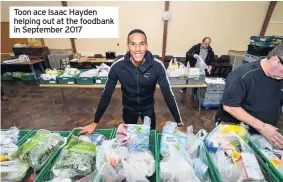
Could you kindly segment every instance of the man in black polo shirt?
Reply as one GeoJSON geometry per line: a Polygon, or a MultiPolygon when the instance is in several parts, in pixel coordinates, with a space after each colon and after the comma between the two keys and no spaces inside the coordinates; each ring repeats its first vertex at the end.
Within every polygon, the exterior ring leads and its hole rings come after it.
{"type": "Polygon", "coordinates": [[[278,133],[276,126],[277,122],[279,121],[281,106],[283,91],[283,49],[283,42],[272,50],[267,57],[261,60],[243,65],[237,69],[230,73],[226,81],[226,85],[223,96],[221,106],[215,118],[216,122],[226,122],[240,124],[238,123],[243,122],[249,126],[249,131],[252,133],[259,133],[265,137],[269,142],[278,147],[283,147],[283,136],[278,133]]]}

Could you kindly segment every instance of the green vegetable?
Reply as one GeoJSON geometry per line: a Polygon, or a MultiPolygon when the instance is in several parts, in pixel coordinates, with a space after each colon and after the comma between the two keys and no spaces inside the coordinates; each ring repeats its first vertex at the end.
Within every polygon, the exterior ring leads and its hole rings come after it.
{"type": "Polygon", "coordinates": [[[16,153],[14,157],[18,157],[21,161],[25,162],[36,171],[40,169],[42,165],[44,165],[47,160],[64,142],[64,138],[58,133],[52,133],[48,131],[40,131],[20,148],[16,153]]]}
{"type": "Polygon", "coordinates": [[[82,141],[77,137],[73,137],[68,143],[62,155],[58,161],[54,165],[52,170],[56,177],[68,178],[72,178],[73,180],[77,180],[92,173],[95,169],[95,161],[96,149],[96,145],[90,142],[82,141]]]}

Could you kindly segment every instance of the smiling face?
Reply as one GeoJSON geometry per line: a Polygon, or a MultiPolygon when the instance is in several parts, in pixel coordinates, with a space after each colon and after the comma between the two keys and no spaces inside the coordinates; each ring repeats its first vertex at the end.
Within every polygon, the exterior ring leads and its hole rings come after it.
{"type": "Polygon", "coordinates": [[[146,36],[140,33],[134,33],[129,36],[128,47],[131,57],[134,62],[142,62],[146,53],[147,49],[147,41],[146,36]]]}

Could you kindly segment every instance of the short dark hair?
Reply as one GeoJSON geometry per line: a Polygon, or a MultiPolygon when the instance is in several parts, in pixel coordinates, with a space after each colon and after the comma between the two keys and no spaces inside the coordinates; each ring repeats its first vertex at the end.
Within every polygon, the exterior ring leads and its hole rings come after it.
{"type": "Polygon", "coordinates": [[[128,38],[127,39],[129,44],[130,39],[129,41],[130,34],[131,35],[135,33],[139,33],[144,35],[146,39],[147,42],[147,37],[145,33],[143,33],[145,32],[139,29],[133,29],[135,30],[130,31],[128,35],[128,38]]]}
{"type": "Polygon", "coordinates": [[[274,48],[273,48],[271,52],[270,51],[267,57],[268,60],[272,58],[270,57],[276,56],[281,59],[283,59],[283,41],[282,43],[278,45],[274,48]]]}
{"type": "Polygon", "coordinates": [[[207,39],[209,39],[211,42],[211,38],[209,37],[204,37],[202,41],[203,42],[207,39]]]}

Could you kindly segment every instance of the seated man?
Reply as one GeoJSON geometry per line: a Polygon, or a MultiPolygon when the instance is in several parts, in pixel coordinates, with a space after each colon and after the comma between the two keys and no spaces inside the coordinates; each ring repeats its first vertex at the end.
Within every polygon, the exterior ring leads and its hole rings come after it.
{"type": "MultiPolygon", "coordinates": [[[[190,67],[195,67],[196,63],[197,63],[197,59],[196,55],[200,56],[205,61],[208,66],[209,71],[213,70],[212,69],[212,65],[214,64],[214,53],[210,45],[211,43],[211,38],[207,37],[205,37],[202,41],[202,43],[199,43],[193,46],[186,54],[186,58],[187,64],[190,64],[190,67]]],[[[196,98],[197,93],[197,89],[193,89],[193,98],[196,98]]],[[[180,91],[180,93],[184,93],[186,92],[186,88],[182,88],[180,91]]]]}
{"type": "Polygon", "coordinates": [[[215,118],[216,122],[226,122],[240,124],[238,123],[243,122],[249,126],[249,131],[252,133],[259,133],[275,146],[279,147],[279,148],[283,146],[283,137],[277,130],[276,125],[279,120],[281,107],[280,101],[283,93],[283,44],[280,44],[273,49],[266,58],[251,63],[245,64],[241,66],[232,72],[231,72],[226,81],[226,85],[223,96],[221,106],[215,118]]]}

